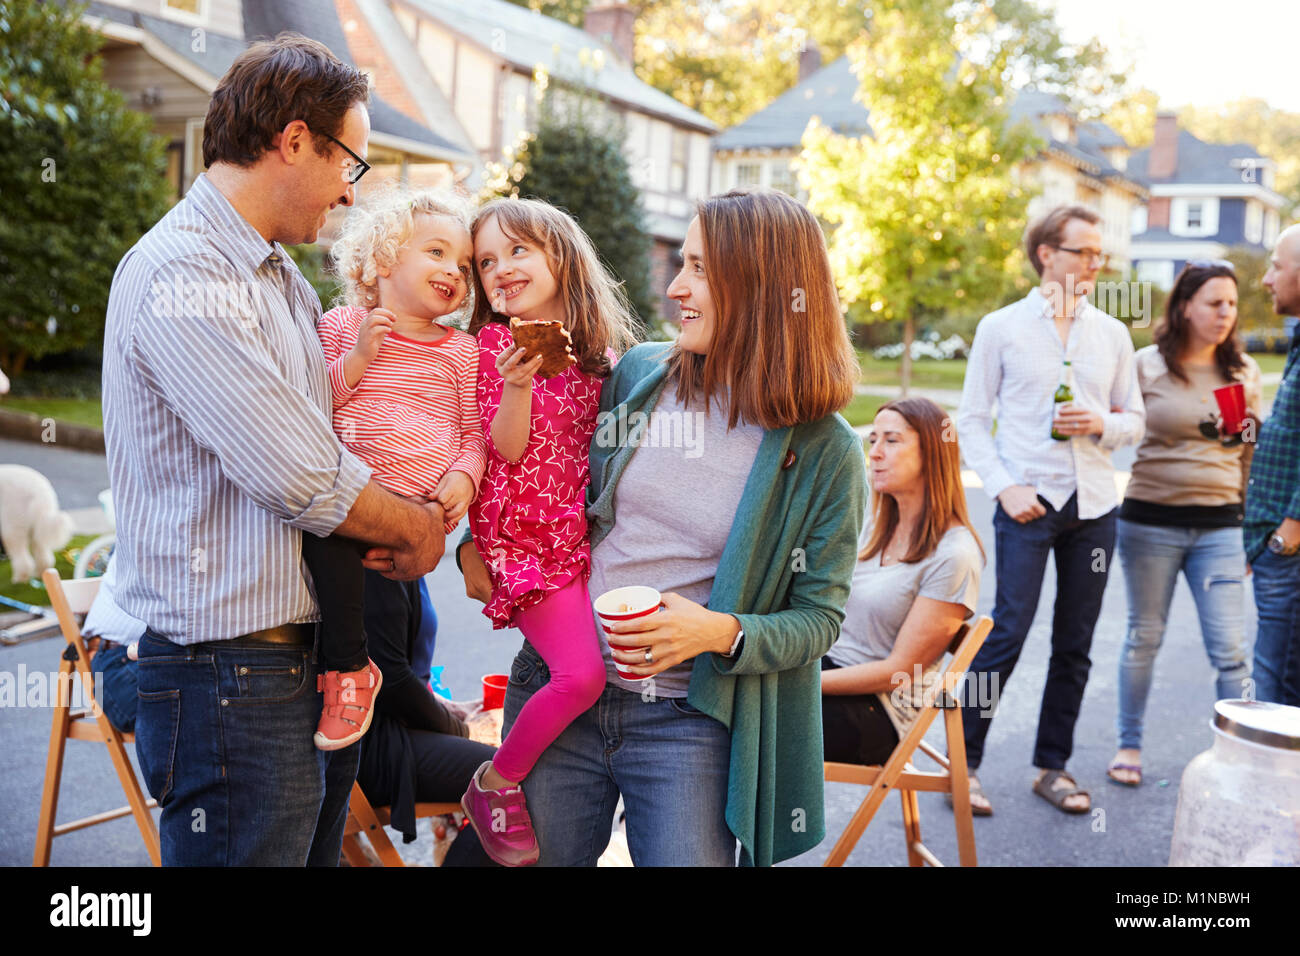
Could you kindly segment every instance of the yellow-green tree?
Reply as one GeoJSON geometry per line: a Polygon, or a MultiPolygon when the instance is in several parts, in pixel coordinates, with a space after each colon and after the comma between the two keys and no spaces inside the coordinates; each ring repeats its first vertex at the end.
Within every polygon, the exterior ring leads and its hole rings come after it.
{"type": "Polygon", "coordinates": [[[1016,183],[1013,167],[1034,153],[1035,141],[1026,128],[1007,126],[1008,77],[1015,73],[1023,39],[1011,38],[990,4],[974,4],[960,12],[944,0],[883,0],[876,4],[868,38],[849,48],[863,103],[870,105],[868,136],[844,137],[815,121],[807,129],[798,166],[810,209],[828,224],[830,256],[844,305],[864,304],[869,320],[902,320],[904,331],[902,387],[905,394],[910,383],[911,347],[917,323],[959,309],[984,308],[1006,293],[1018,269],[1018,245],[1025,223],[1026,196],[1016,183]]]}
{"type": "Polygon", "coordinates": [[[867,26],[870,14],[867,0],[645,0],[636,24],[636,69],[640,78],[698,111],[725,129],[766,105],[797,82],[799,55],[814,43],[826,63],[839,57],[867,26]]]}

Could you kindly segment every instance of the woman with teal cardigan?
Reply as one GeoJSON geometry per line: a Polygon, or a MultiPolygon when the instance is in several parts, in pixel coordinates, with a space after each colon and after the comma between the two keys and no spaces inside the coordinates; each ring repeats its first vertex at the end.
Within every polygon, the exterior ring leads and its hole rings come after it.
{"type": "MultiPolygon", "coordinates": [[[[865,508],[865,462],[861,442],[836,411],[850,400],[858,369],[841,316],[820,227],[806,209],[786,195],[770,191],[736,191],[701,202],[684,241],[682,269],[668,288],[682,327],[676,343],[646,343],[627,352],[603,385],[599,426],[591,450],[587,509],[592,547],[590,597],[627,585],[649,585],[663,595],[660,612],[600,634],[609,682],[597,703],[570,725],[542,756],[524,785],[543,865],[594,865],[608,843],[618,797],[624,798],[629,850],[635,865],[735,865],[738,841],[741,865],[770,865],[814,848],[824,837],[820,661],[840,634],[865,508]],[[614,663],[641,679],[628,681],[615,672],[614,663]]],[[[525,643],[513,665],[505,712],[506,726],[549,676],[539,655],[525,643]]],[[[468,590],[472,594],[481,564],[470,545],[461,545],[468,590]]]]}

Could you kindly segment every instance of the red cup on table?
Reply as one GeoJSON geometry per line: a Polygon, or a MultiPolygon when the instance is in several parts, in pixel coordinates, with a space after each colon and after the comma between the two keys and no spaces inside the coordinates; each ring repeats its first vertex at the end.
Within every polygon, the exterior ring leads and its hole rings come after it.
{"type": "Polygon", "coordinates": [[[491,674],[482,676],[483,698],[483,710],[500,709],[504,707],[504,700],[509,678],[507,674],[491,674]]]}
{"type": "MultiPolygon", "coordinates": [[[[595,600],[594,609],[607,638],[612,635],[611,625],[643,618],[656,612],[663,606],[660,593],[656,589],[646,586],[628,586],[607,591],[595,600]]],[[[650,675],[640,675],[623,670],[626,665],[615,659],[615,670],[619,677],[628,681],[644,681],[650,675]]],[[[628,652],[644,652],[645,648],[619,648],[628,652]]]]}
{"type": "Polygon", "coordinates": [[[1246,406],[1244,384],[1239,381],[1214,389],[1214,395],[1222,417],[1222,426],[1224,434],[1238,434],[1244,429],[1246,414],[1246,406]]]}

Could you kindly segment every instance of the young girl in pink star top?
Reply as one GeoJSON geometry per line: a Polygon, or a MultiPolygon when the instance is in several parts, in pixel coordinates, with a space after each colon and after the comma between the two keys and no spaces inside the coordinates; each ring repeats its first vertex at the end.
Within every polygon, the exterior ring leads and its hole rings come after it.
{"type": "Polygon", "coordinates": [[[484,610],[496,628],[516,626],[547,663],[551,682],[524,705],[493,761],[482,764],[461,802],[486,851],[503,866],[535,863],[539,851],[520,786],[540,755],[576,717],[596,703],[607,681],[586,584],[591,566],[583,495],[589,479],[588,456],[595,429],[602,382],[611,367],[612,350],[623,351],[635,341],[633,320],[618,283],[602,267],[590,239],[566,213],[535,200],[501,199],[482,206],[472,228],[478,291],[470,332],[477,335],[480,355],[478,393],[480,415],[487,439],[488,464],[478,497],[469,512],[474,544],[488,567],[493,591],[484,610]],[[542,359],[514,346],[508,318],[561,320],[570,335],[576,364],[549,379],[535,378],[542,359]]]}

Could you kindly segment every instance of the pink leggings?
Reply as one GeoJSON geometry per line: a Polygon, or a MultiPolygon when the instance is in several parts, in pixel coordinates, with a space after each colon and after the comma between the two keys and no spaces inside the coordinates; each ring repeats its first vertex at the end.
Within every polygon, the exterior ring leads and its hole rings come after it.
{"type": "Polygon", "coordinates": [[[573,720],[596,703],[606,685],[606,672],[595,630],[595,624],[585,576],[580,574],[564,587],[547,595],[540,603],[515,613],[512,624],[521,630],[546,663],[550,674],[550,681],[532,696],[522,708],[493,761],[495,770],[508,781],[521,781],[527,776],[542,753],[573,720]]]}

